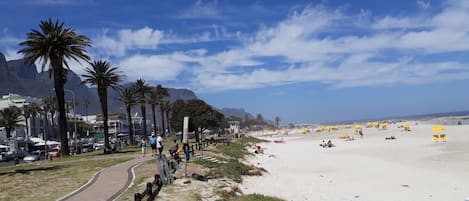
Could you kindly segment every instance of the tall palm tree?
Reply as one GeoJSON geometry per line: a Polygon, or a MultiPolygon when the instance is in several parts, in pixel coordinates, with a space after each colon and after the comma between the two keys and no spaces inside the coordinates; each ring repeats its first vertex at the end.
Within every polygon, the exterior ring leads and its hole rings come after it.
{"type": "Polygon", "coordinates": [[[137,97],[135,92],[130,88],[124,88],[119,94],[120,97],[117,99],[124,104],[126,108],[128,121],[129,129],[129,134],[130,144],[135,144],[134,136],[133,123],[131,114],[131,110],[133,106],[137,104],[138,100],[138,97],[137,97]]]}
{"type": "Polygon", "coordinates": [[[88,110],[91,103],[89,100],[90,99],[85,99],[83,103],[85,110],[86,118],[87,123],[88,121],[88,110]]]}
{"type": "Polygon", "coordinates": [[[0,114],[2,117],[2,123],[5,128],[6,134],[7,139],[9,139],[13,136],[11,136],[11,132],[14,131],[15,127],[18,126],[21,121],[23,121],[22,116],[21,109],[17,107],[13,106],[9,106],[11,107],[6,108],[1,111],[0,110],[0,114]]]}
{"type": "Polygon", "coordinates": [[[277,129],[278,128],[279,128],[280,117],[279,119],[278,115],[275,119],[277,129]]]}
{"type": "Polygon", "coordinates": [[[51,127],[52,132],[51,136],[53,136],[56,138],[57,138],[55,128],[55,122],[54,118],[57,108],[57,100],[54,95],[48,95],[50,96],[46,96],[45,99],[43,99],[44,104],[46,105],[47,111],[44,112],[49,112],[50,114],[52,129],[51,127]]]}
{"type": "Polygon", "coordinates": [[[40,108],[38,104],[34,103],[31,103],[30,106],[31,117],[32,127],[31,131],[32,131],[31,135],[35,137],[37,137],[37,131],[36,122],[36,118],[39,112],[40,112],[40,108]]]}
{"type": "Polygon", "coordinates": [[[25,123],[27,135],[29,136],[30,135],[28,121],[30,119],[32,111],[30,110],[32,110],[30,105],[28,104],[29,105],[24,105],[23,108],[23,115],[25,123]]]}
{"type": "Polygon", "coordinates": [[[164,115],[167,121],[166,122],[166,127],[169,133],[170,131],[171,133],[171,127],[169,119],[170,119],[171,109],[172,111],[171,105],[169,101],[165,100],[164,102],[163,100],[162,108],[163,106],[164,115]]]}
{"type": "Polygon", "coordinates": [[[86,68],[85,73],[81,76],[85,79],[81,83],[87,83],[93,86],[97,86],[97,90],[101,105],[103,116],[104,132],[105,144],[105,148],[104,152],[106,153],[110,150],[109,141],[108,119],[108,115],[107,90],[110,87],[116,90],[118,87],[119,83],[123,80],[123,76],[117,71],[118,67],[114,66],[107,61],[103,60],[99,60],[91,63],[91,67],[86,68]]]}
{"type": "Polygon", "coordinates": [[[47,103],[49,96],[47,96],[42,98],[42,102],[41,105],[44,118],[45,122],[44,120],[45,131],[44,136],[46,140],[49,134],[49,126],[48,115],[50,108],[49,110],[49,105],[47,103]]]}
{"type": "Polygon", "coordinates": [[[143,135],[146,140],[148,137],[146,122],[146,103],[145,101],[147,96],[151,91],[151,87],[144,82],[146,81],[142,79],[138,79],[135,84],[133,89],[135,93],[136,93],[139,100],[140,105],[142,113],[143,121],[143,126],[142,124],[143,130],[143,135]]]}
{"type": "Polygon", "coordinates": [[[156,88],[152,89],[148,97],[147,102],[151,107],[152,112],[153,126],[154,132],[156,135],[157,131],[156,120],[156,116],[155,109],[156,105],[158,105],[160,101],[159,100],[159,96],[157,95],[156,88]]]}
{"type": "Polygon", "coordinates": [[[165,137],[165,133],[164,109],[163,104],[165,100],[165,98],[169,96],[169,94],[168,89],[161,86],[162,85],[157,85],[155,91],[156,89],[156,94],[158,101],[158,103],[160,107],[161,120],[162,126],[161,124],[162,132],[162,137],[165,137]]]}
{"type": "Polygon", "coordinates": [[[49,77],[53,74],[54,80],[54,87],[58,104],[59,118],[59,133],[61,145],[61,153],[63,157],[69,155],[68,140],[66,132],[67,128],[65,112],[64,87],[66,80],[66,73],[69,68],[67,60],[74,60],[80,63],[80,60],[89,61],[90,59],[86,52],[85,48],[91,46],[89,38],[83,35],[77,35],[73,28],[65,27],[64,23],[60,23],[57,19],[54,23],[50,18],[49,20],[40,22],[40,31],[34,30],[27,34],[27,40],[18,45],[23,46],[26,47],[17,52],[24,55],[27,63],[32,64],[38,60],[42,61],[42,72],[48,63],[49,77]]]}
{"type": "Polygon", "coordinates": [[[262,113],[261,115],[260,113],[256,115],[256,123],[258,124],[259,128],[264,124],[264,119],[262,115],[262,113]]]}

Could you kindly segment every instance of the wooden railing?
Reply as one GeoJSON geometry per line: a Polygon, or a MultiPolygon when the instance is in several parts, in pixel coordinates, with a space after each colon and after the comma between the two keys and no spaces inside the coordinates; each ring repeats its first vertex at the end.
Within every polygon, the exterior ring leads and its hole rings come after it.
{"type": "Polygon", "coordinates": [[[154,179],[152,182],[148,182],[146,185],[146,188],[144,192],[142,193],[135,193],[134,196],[134,200],[137,201],[141,201],[146,197],[147,197],[147,201],[153,201],[160,191],[163,185],[163,184],[160,180],[160,176],[159,174],[155,174],[154,179]],[[153,187],[156,187],[156,190],[155,188],[153,192],[153,187]]]}

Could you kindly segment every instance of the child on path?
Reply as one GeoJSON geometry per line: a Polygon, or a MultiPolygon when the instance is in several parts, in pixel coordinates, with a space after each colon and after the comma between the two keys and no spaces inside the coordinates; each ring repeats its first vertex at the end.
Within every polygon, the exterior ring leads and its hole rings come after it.
{"type": "Polygon", "coordinates": [[[142,157],[145,157],[146,151],[146,142],[145,138],[142,138],[140,144],[142,153],[142,157]]]}

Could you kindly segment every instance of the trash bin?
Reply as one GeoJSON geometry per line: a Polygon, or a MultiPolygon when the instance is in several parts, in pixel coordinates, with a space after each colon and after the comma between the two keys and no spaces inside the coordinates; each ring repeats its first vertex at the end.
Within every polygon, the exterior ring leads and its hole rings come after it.
{"type": "Polygon", "coordinates": [[[19,158],[17,157],[16,156],[13,160],[13,164],[16,165],[19,163],[19,158]]]}

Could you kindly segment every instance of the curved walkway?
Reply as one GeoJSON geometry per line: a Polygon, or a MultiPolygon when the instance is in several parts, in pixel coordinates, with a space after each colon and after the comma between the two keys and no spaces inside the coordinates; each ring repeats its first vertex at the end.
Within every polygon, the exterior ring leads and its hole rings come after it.
{"type": "Polygon", "coordinates": [[[127,189],[134,179],[132,174],[131,169],[137,165],[147,160],[153,159],[150,157],[139,157],[129,161],[106,168],[95,174],[91,180],[86,184],[81,187],[75,191],[63,197],[58,199],[58,201],[80,201],[84,200],[105,201],[110,201],[115,199],[123,192],[127,189]]]}

